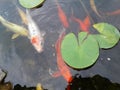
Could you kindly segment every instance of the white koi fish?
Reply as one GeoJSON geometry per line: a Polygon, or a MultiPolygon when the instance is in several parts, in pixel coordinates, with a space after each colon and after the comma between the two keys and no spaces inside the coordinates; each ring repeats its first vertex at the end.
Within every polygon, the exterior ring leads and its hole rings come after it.
{"type": "Polygon", "coordinates": [[[43,51],[44,42],[43,35],[40,31],[39,27],[37,25],[32,18],[27,8],[26,11],[26,15],[28,23],[28,28],[31,42],[34,47],[37,51],[38,53],[39,51],[39,53],[43,51]]]}

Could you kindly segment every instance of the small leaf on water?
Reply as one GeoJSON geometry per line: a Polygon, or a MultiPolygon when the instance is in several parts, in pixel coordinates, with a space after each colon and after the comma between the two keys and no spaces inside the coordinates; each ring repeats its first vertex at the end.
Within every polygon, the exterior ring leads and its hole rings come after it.
{"type": "Polygon", "coordinates": [[[71,33],[65,36],[63,40],[61,48],[62,56],[65,62],[72,67],[78,69],[82,69],[90,66],[94,64],[96,61],[99,55],[99,49],[97,41],[96,41],[92,35],[87,35],[87,33],[85,32],[80,32],[78,35],[78,40],[76,37],[73,33],[71,33]]]}
{"type": "Polygon", "coordinates": [[[33,8],[38,6],[42,4],[45,0],[19,0],[19,2],[23,7],[28,8],[33,8]]]}
{"type": "Polygon", "coordinates": [[[97,23],[99,24],[94,24],[93,27],[101,34],[93,35],[97,40],[99,44],[100,48],[106,48],[104,49],[111,48],[117,44],[120,38],[120,34],[116,27],[114,27],[114,26],[107,23],[97,23]]]}

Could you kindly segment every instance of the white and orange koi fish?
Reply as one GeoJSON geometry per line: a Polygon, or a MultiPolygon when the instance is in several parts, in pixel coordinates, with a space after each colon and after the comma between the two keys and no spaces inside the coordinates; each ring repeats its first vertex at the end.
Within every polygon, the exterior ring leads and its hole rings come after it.
{"type": "Polygon", "coordinates": [[[32,18],[30,14],[28,9],[26,9],[26,15],[28,23],[28,28],[31,42],[34,47],[37,51],[38,53],[39,51],[39,53],[43,51],[44,41],[43,37],[43,33],[41,33],[39,28],[32,18]]]}

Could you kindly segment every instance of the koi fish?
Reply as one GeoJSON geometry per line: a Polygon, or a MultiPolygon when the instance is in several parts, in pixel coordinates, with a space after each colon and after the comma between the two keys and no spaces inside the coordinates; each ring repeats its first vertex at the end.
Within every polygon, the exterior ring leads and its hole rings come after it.
{"type": "Polygon", "coordinates": [[[81,30],[85,32],[89,32],[90,23],[90,19],[88,15],[83,21],[73,16],[72,19],[78,23],[81,30]]]}
{"type": "Polygon", "coordinates": [[[61,75],[62,75],[67,82],[71,82],[73,78],[72,77],[71,73],[68,66],[66,65],[62,57],[61,52],[61,43],[64,37],[65,33],[64,31],[60,36],[58,40],[56,42],[55,46],[57,57],[57,62],[58,68],[60,72],[58,72],[51,74],[53,77],[57,77],[61,75]]]}
{"type": "Polygon", "coordinates": [[[42,86],[39,82],[36,87],[36,90],[43,90],[42,86]]]}
{"type": "Polygon", "coordinates": [[[112,15],[116,15],[120,14],[120,9],[116,10],[112,12],[108,12],[105,14],[112,16],[112,15]]]}
{"type": "Polygon", "coordinates": [[[9,31],[10,31],[14,33],[12,37],[12,39],[14,39],[18,37],[19,36],[23,36],[28,37],[29,35],[28,30],[25,28],[16,24],[10,22],[6,20],[1,16],[0,17],[0,21],[5,27],[9,29],[9,31]]]}
{"type": "Polygon", "coordinates": [[[26,15],[21,9],[16,6],[20,16],[24,24],[28,25],[28,21],[26,17],[26,15]]]}
{"type": "Polygon", "coordinates": [[[96,7],[95,2],[94,0],[90,0],[90,5],[93,11],[100,17],[101,17],[101,16],[98,11],[96,7]]]}
{"type": "Polygon", "coordinates": [[[68,28],[69,26],[69,24],[66,16],[64,11],[62,9],[58,2],[58,0],[56,0],[57,7],[58,11],[58,15],[60,20],[65,28],[68,28]]]}
{"type": "Polygon", "coordinates": [[[29,11],[26,9],[26,13],[28,24],[28,28],[31,42],[34,47],[39,53],[43,51],[44,41],[43,37],[43,33],[41,33],[39,28],[30,15],[29,11]]]}

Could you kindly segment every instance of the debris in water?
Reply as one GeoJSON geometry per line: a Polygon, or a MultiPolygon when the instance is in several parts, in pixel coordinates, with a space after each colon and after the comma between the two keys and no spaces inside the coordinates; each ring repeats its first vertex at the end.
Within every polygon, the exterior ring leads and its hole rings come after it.
{"type": "Polygon", "coordinates": [[[110,61],[112,59],[108,57],[107,60],[110,61]]]}
{"type": "Polygon", "coordinates": [[[3,71],[5,70],[0,69],[0,83],[3,81],[7,74],[7,72],[3,71]]]}
{"type": "Polygon", "coordinates": [[[4,83],[0,83],[0,90],[12,90],[13,86],[11,82],[5,82],[7,83],[2,82],[4,83]]]}
{"type": "Polygon", "coordinates": [[[36,87],[36,90],[43,90],[42,86],[39,82],[36,87]]]}

